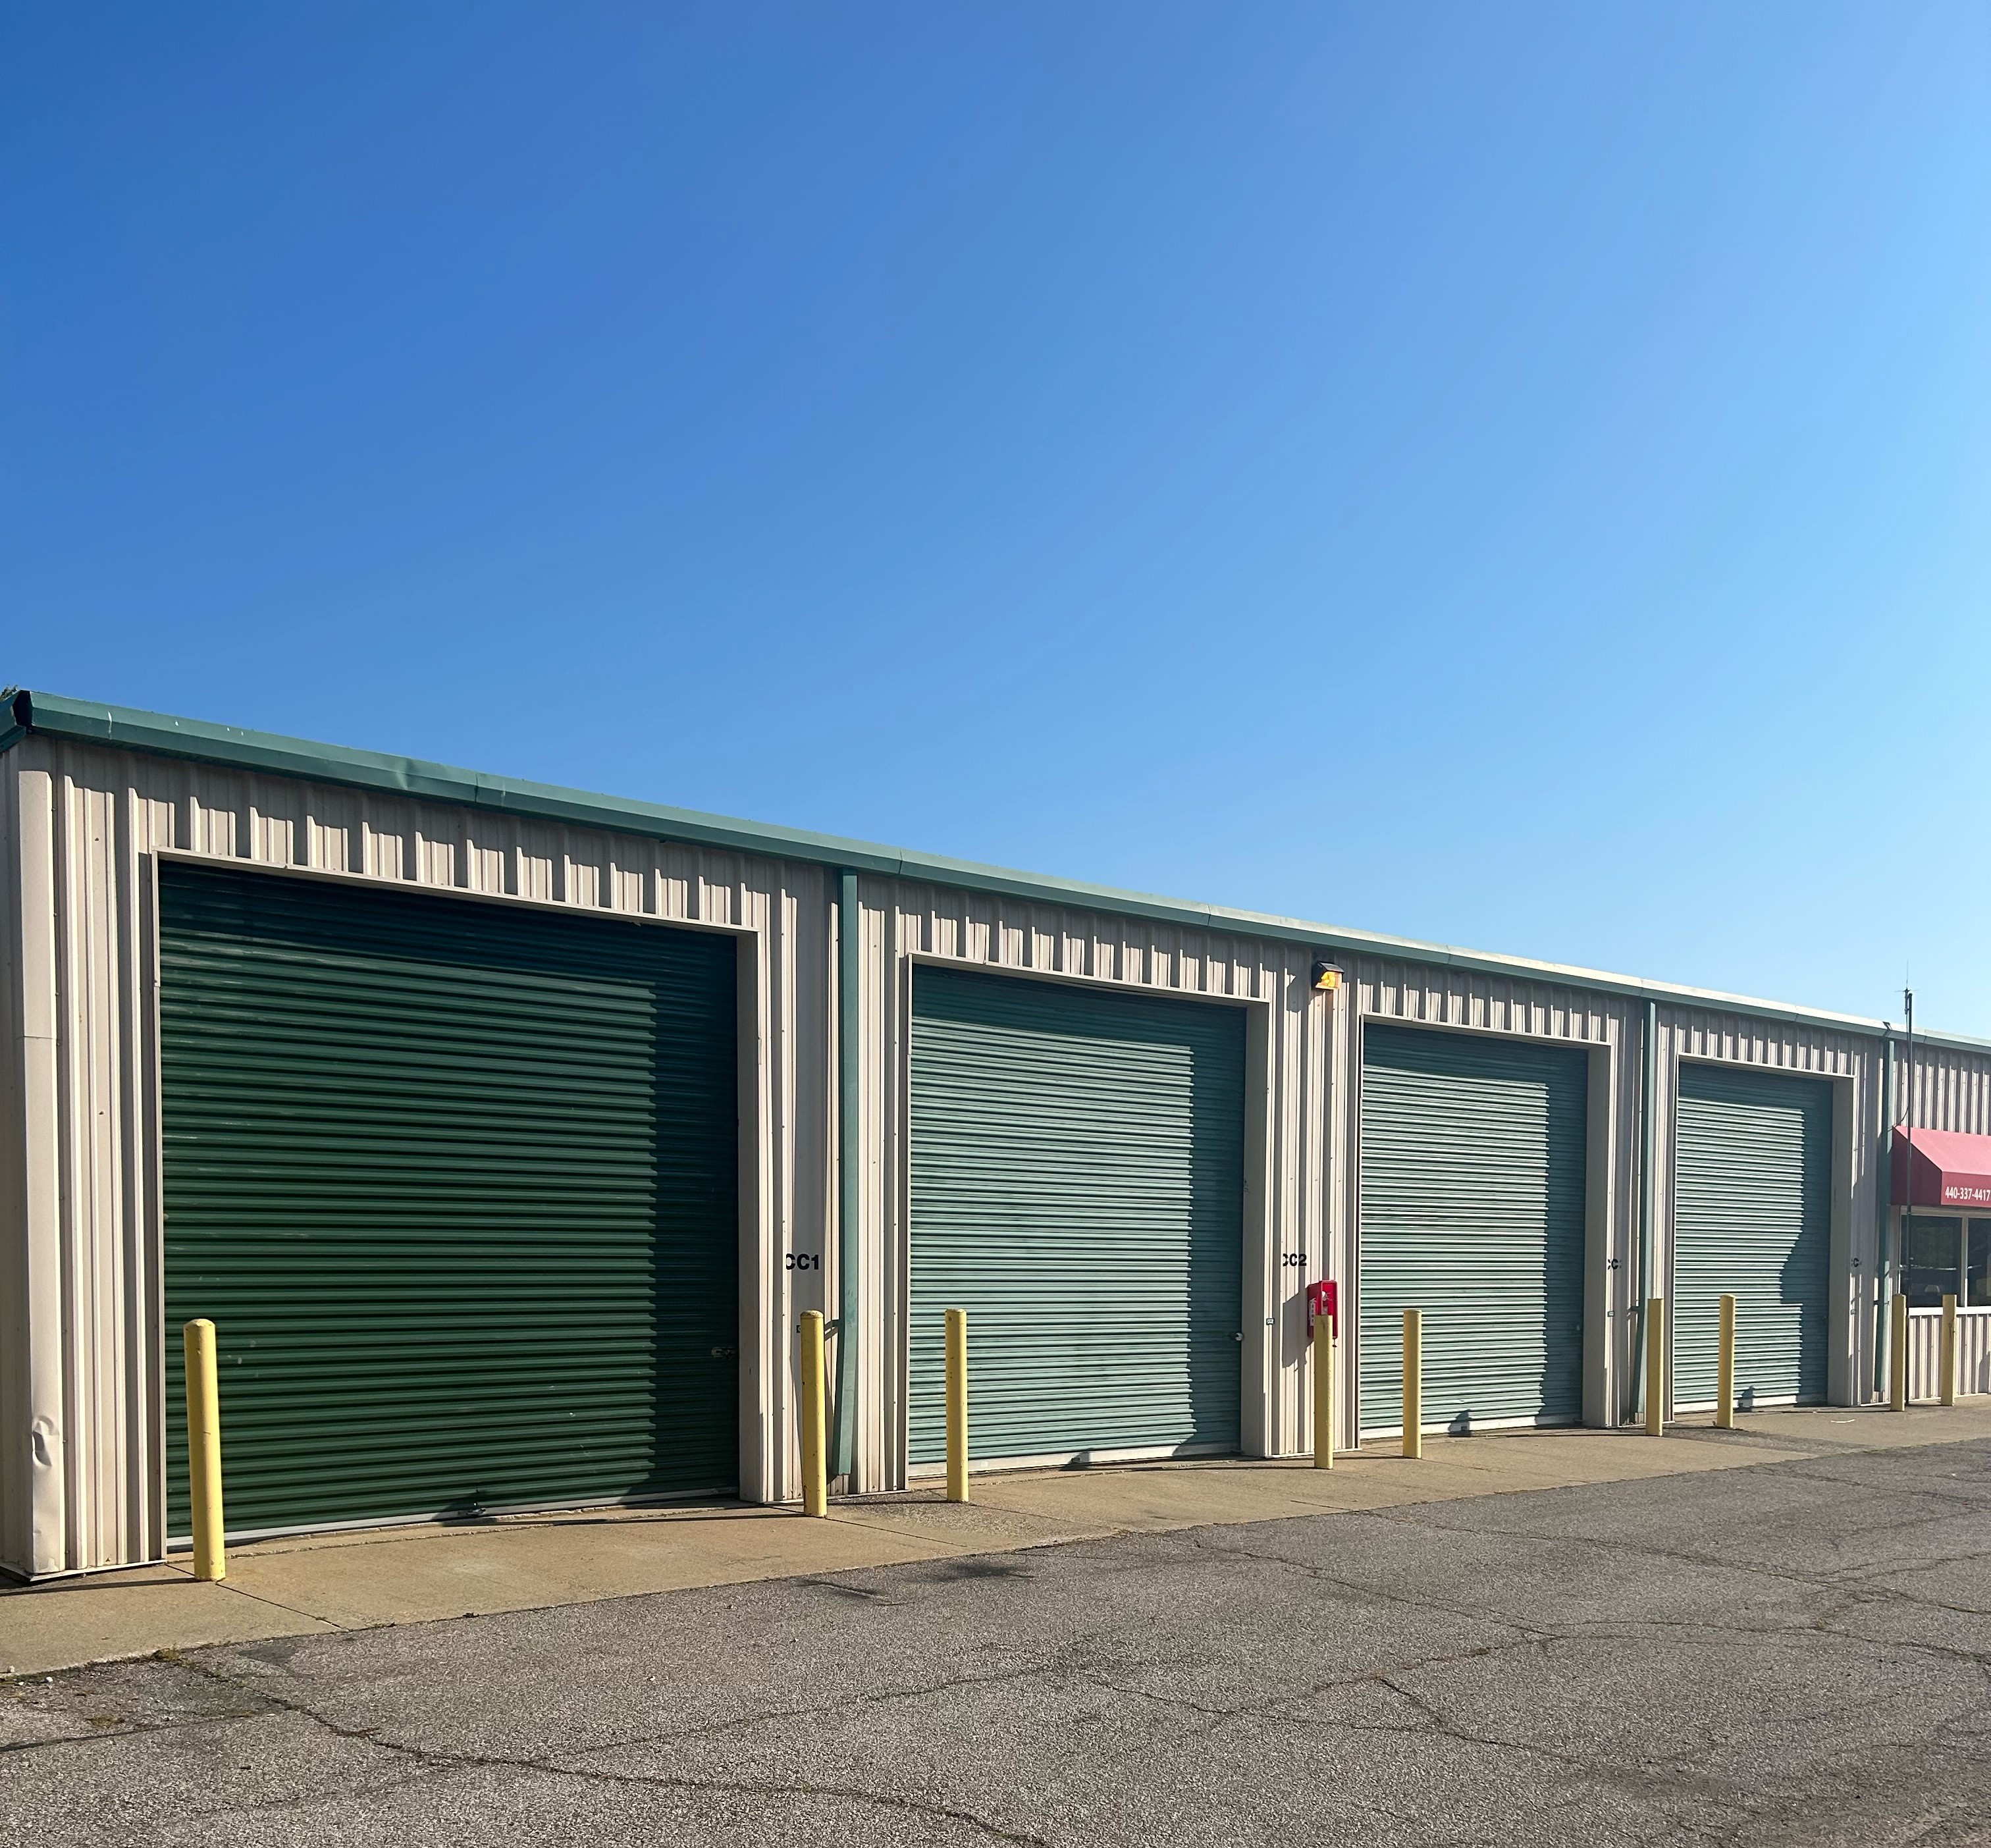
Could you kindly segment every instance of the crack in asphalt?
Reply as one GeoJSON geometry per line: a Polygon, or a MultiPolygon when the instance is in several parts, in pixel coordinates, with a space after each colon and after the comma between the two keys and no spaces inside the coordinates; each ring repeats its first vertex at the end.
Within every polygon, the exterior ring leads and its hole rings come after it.
{"type": "MultiPolygon", "coordinates": [[[[1760,1560],[1744,1560],[1692,1549],[1659,1547],[1617,1537],[1533,1533],[1512,1528],[1484,1528],[1458,1525],[1429,1518],[1424,1509],[1396,1511],[1371,1509],[1352,1512],[1348,1518],[1423,1532],[1438,1532],[1484,1540],[1528,1542],[1547,1547],[1568,1546],[1700,1568],[1720,1570],[1800,1585],[1826,1593],[1842,1588],[1848,1582],[1841,1573],[1809,1574],[1760,1560]]],[[[1955,1606],[1889,1587],[1880,1587],[1885,1595],[1959,1615],[1983,1615],[1973,1608],[1955,1606]]],[[[1875,1533],[1896,1530],[1891,1524],[1869,1530],[1875,1533]]],[[[1963,1556],[1972,1558],[1991,1558],[1990,1552],[1963,1556]]]]}
{"type": "MultiPolygon", "coordinates": [[[[540,1756],[468,1751],[409,1744],[382,1736],[382,1728],[343,1724],[304,1700],[261,1689],[267,1712],[281,1712],[303,1719],[336,1738],[406,1760],[421,1769],[445,1771],[469,1769],[510,1770],[600,1785],[761,1796],[772,1799],[837,1799],[958,1822],[1018,1848],[1053,1848],[1043,1837],[1005,1827],[967,1809],[901,1793],[868,1790],[860,1786],[613,1771],[573,1761],[606,1751],[624,1751],[791,1715],[781,1710],[744,1716],[712,1727],[641,1736],[604,1743],[573,1754],[540,1756]]],[[[798,1714],[868,1705],[995,1681],[1014,1680],[1045,1670],[1037,1665],[1003,1676],[961,1676],[920,1688],[859,1697],[822,1710],[797,1710],[798,1714]]],[[[185,1665],[223,1686],[240,1690],[247,1685],[203,1663],[185,1665]]]]}
{"type": "MultiPolygon", "coordinates": [[[[1543,1808],[1561,1812],[1607,1789],[1665,1813],[1657,1833],[1720,1843],[1740,1840],[1752,1824],[1792,1821],[1785,1786],[1760,1790],[1707,1767],[1708,1755],[1737,1743],[1733,1733],[1703,1724],[1687,1744],[1620,1758],[1602,1741],[1596,1754],[1473,1727],[1433,1675],[1470,1663],[1651,1641],[1655,1634],[1716,1639],[1743,1635],[1800,1646],[1816,1638],[1953,1663],[1974,1669],[1982,1695],[1944,1716],[1931,1700],[1919,1733],[1891,1727],[1877,1735],[1898,1749],[1977,1750],[1991,1704],[1991,1649],[1863,1631],[1858,1625],[1911,1608],[1969,1619],[1986,1612],[1882,1582],[1882,1575],[1986,1564],[1991,1551],[1974,1550],[1832,1570],[1725,1557],[1690,1544],[1665,1545],[1629,1537],[1465,1525],[1441,1518],[1442,1506],[1327,1511],[1295,1518],[1472,1540],[1493,1547],[1580,1547],[1627,1564],[1710,1568],[1801,1588],[1825,1607],[1782,1621],[1629,1615],[1560,1626],[1365,1581],[1320,1563],[1244,1543],[1238,1528],[1204,1527],[1145,1537],[1147,1571],[1201,1557],[1269,1565],[1380,1610],[1395,1607],[1471,1625],[1492,1640],[1280,1690],[1230,1705],[1131,1682],[1113,1657],[1135,1659],[1150,1674],[1193,1667],[1200,1658],[1145,1659],[1127,1642],[1153,1635],[1152,1619],[1117,1621],[1031,1650],[1002,1641],[1013,1666],[950,1674],[822,1701],[756,1706],[723,1719],[647,1731],[564,1751],[512,1751],[414,1744],[390,1735],[389,1727],[343,1721],[298,1690],[309,1685],[291,1664],[212,1652],[213,1660],[179,1657],[176,1666],[255,1705],[0,1746],[11,1757],[141,1734],[231,1728],[260,1718],[288,1714],[408,1771],[371,1782],[373,1792],[404,1788],[429,1775],[480,1771],[553,1778],[600,1786],[853,1804],[943,1822],[1020,1848],[1050,1848],[1047,1838],[1001,1822],[963,1803],[842,1782],[611,1768],[590,1760],[931,1699],[953,1692],[1040,1682],[1084,1686],[1184,1715],[1171,1745],[1209,1737],[1232,1723],[1448,1741],[1458,1746],[1560,1768],[1571,1787],[1541,1792],[1543,1808]],[[1305,1707],[1363,1686],[1387,1690],[1405,1717],[1324,1717],[1305,1707]],[[1705,1806],[1700,1818],[1677,1813],[1680,1802],[1705,1806]]],[[[1901,1496],[1944,1503],[1940,1512],[1874,1520],[1850,1537],[1873,1543],[1955,1517],[1952,1503],[1982,1515],[1985,1500],[1927,1492],[1918,1486],[1901,1496]]],[[[1779,1734],[1832,1724],[1872,1709],[1871,1696],[1755,1720],[1779,1734]]],[[[900,1608],[921,1601],[838,1575],[794,1581],[875,1608],[900,1608]]],[[[210,1816],[298,1809],[314,1799],[304,1793],[215,1806],[210,1816]]],[[[1793,1478],[1877,1498],[1887,1489],[1785,1466],[1793,1478]]],[[[1145,1738],[1120,1751],[1083,1751],[1094,1769],[1155,1749],[1145,1738]]],[[[1366,1799],[1355,1807],[1420,1826],[1425,1819],[1366,1799]]],[[[1942,1829],[1955,1812],[1945,1805],[1911,1838],[1942,1829]]],[[[1456,1843],[1502,1838],[1471,1833],[1424,1838],[1456,1843]]]]}
{"type": "Polygon", "coordinates": [[[1286,1569],[1377,1602],[1395,1604],[1531,1635],[1544,1635],[1554,1633],[1535,1629],[1520,1620],[1494,1615],[1447,1601],[1421,1598],[1384,1587],[1373,1586],[1333,1572],[1314,1563],[1224,1541],[1218,1537],[1234,1530],[1193,1530],[1186,1537],[1196,1549],[1225,1557],[1247,1558],[1286,1569]]]}

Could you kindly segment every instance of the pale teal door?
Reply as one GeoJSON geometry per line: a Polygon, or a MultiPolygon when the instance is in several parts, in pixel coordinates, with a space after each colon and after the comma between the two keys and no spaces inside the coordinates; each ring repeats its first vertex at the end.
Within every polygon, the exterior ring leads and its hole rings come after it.
{"type": "Polygon", "coordinates": [[[1725,1292],[1737,1296],[1737,1391],[1744,1404],[1824,1400],[1827,1386],[1832,1098],[1828,1082],[1734,1068],[1683,1064],[1678,1084],[1672,1327],[1674,1407],[1684,1409],[1713,1404],[1717,1389],[1718,1297],[1725,1292]]]}
{"type": "Polygon", "coordinates": [[[916,1465],[944,1456],[944,1315],[949,1306],[968,1312],[971,1454],[985,1459],[1135,1450],[1234,1450],[1239,1441],[1243,1216],[1244,1014],[1231,1006],[1116,994],[1023,978],[921,968],[915,975],[911,1066],[910,1387],[909,1456],[916,1465]]]}
{"type": "Polygon", "coordinates": [[[1574,1422],[1581,1417],[1588,1055],[1581,1051],[1441,1032],[1371,1025],[1364,1033],[1360,1145],[1360,1424],[1365,1433],[1399,1430],[1402,1422],[1402,1311],[1423,1312],[1423,1424],[1464,1431],[1487,1422],[1574,1422]]]}

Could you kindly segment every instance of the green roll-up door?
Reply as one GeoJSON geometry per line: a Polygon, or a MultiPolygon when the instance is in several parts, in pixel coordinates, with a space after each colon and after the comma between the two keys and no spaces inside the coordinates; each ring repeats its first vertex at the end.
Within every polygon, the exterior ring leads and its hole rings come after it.
{"type": "Polygon", "coordinates": [[[1239,1441],[1243,1216],[1244,1016],[1231,1006],[1111,994],[1030,979],[920,968],[915,978],[912,1051],[910,1460],[923,1464],[944,1455],[944,1316],[949,1306],[968,1311],[971,1453],[979,1458],[1060,1456],[1088,1451],[1235,1449],[1239,1441]]]}
{"type": "Polygon", "coordinates": [[[1487,1422],[1574,1422],[1581,1417],[1588,1064],[1584,1052],[1432,1031],[1370,1025],[1364,1034],[1360,1125],[1360,1418],[1364,1432],[1400,1429],[1402,1423],[1402,1311],[1423,1311],[1423,1423],[1463,1430],[1487,1422]]]}
{"type": "Polygon", "coordinates": [[[1673,1402],[1678,1409],[1713,1404],[1716,1396],[1719,1296],[1727,1292],[1737,1297],[1737,1391],[1745,1404],[1824,1399],[1827,1390],[1832,1097],[1828,1082],[1734,1068],[1684,1064],[1679,1067],[1672,1319],[1673,1402]]]}
{"type": "Polygon", "coordinates": [[[169,1533],[189,1530],[180,1326],[200,1315],[217,1324],[227,1520],[235,1533],[525,1505],[727,1489],[737,1480],[737,1130],[733,944],[726,938],[654,926],[168,862],[160,867],[160,969],[169,1533]]]}

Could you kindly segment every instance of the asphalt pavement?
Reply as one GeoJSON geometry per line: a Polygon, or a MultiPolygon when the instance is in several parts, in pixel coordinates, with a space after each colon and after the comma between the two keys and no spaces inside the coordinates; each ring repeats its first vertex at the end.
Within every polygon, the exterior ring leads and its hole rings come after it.
{"type": "Polygon", "coordinates": [[[219,1646],[0,1683],[0,1841],[19,1844],[623,1843],[1029,1844],[1708,1843],[1944,1845],[1991,1841],[1991,1441],[1972,1441],[1429,1503],[1152,1533],[465,1618],[219,1646]]]}

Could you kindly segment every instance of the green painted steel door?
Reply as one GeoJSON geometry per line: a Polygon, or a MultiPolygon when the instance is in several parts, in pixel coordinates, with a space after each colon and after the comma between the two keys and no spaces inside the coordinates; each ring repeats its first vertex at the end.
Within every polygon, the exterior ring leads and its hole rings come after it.
{"type": "Polygon", "coordinates": [[[237,1533],[498,1507],[727,1489],[737,1481],[737,1192],[733,944],[726,938],[648,925],[167,862],[159,870],[168,1532],[189,1530],[181,1324],[203,1315],[217,1324],[227,1523],[237,1533]]]}
{"type": "Polygon", "coordinates": [[[1588,1065],[1582,1051],[1373,1024],[1364,1033],[1360,1127],[1360,1418],[1364,1432],[1400,1430],[1402,1421],[1402,1311],[1423,1312],[1422,1423],[1462,1430],[1499,1421],[1571,1422],[1581,1417],[1588,1065]]]}
{"type": "Polygon", "coordinates": [[[1678,1070],[1672,1316],[1673,1404],[1680,1409],[1712,1404],[1716,1397],[1719,1295],[1727,1292],[1737,1297],[1737,1390],[1745,1404],[1824,1399],[1827,1389],[1832,1098],[1828,1082],[1725,1067],[1683,1064],[1678,1070]]]}
{"type": "Polygon", "coordinates": [[[1243,1217],[1244,1022],[1242,1009],[1209,1003],[1126,996],[1030,979],[920,968],[915,975],[912,1050],[910,1459],[922,1464],[944,1456],[944,1321],[949,1306],[968,1312],[971,1455],[1007,1458],[1128,1449],[1227,1450],[1239,1444],[1243,1217]]]}

